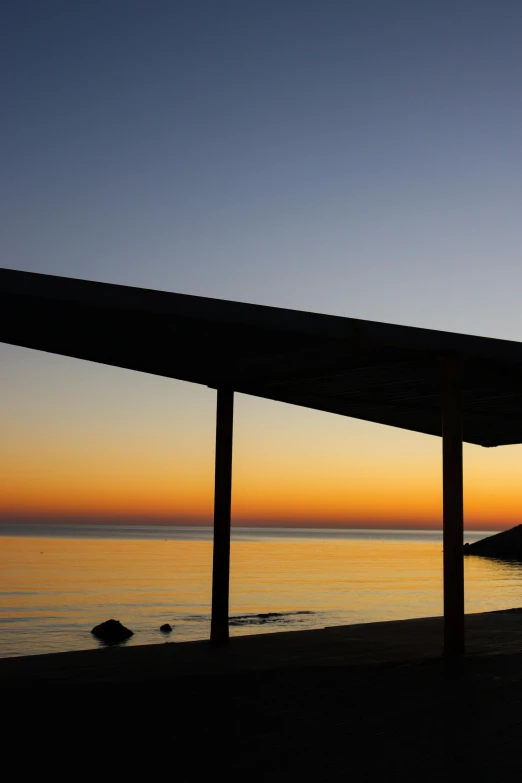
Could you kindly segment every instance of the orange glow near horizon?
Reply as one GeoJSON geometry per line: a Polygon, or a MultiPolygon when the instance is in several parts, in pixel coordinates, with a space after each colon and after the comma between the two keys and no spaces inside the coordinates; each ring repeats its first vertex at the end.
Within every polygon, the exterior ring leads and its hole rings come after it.
{"type": "MultiPolygon", "coordinates": [[[[316,460],[311,454],[286,453],[286,466],[280,452],[275,463],[261,453],[257,462],[236,451],[234,466],[233,518],[243,524],[345,527],[438,528],[441,520],[441,482],[439,461],[420,449],[418,462],[411,464],[381,453],[370,459],[352,460],[349,452],[341,462],[331,459],[316,460]]],[[[159,450],[157,455],[106,448],[104,452],[68,449],[67,453],[47,446],[45,457],[34,446],[32,451],[21,449],[1,453],[0,470],[4,478],[0,514],[2,518],[28,516],[76,516],[82,518],[129,518],[192,523],[211,522],[213,505],[213,455],[210,447],[204,455],[167,454],[159,450]]],[[[505,459],[494,475],[487,473],[488,462],[473,454],[468,466],[466,484],[466,520],[468,528],[502,528],[518,523],[522,494],[515,471],[505,471],[505,459]]]]}
{"type": "MultiPolygon", "coordinates": [[[[19,384],[27,393],[4,397],[0,453],[0,519],[68,517],[94,521],[107,519],[196,524],[211,524],[213,507],[215,394],[206,388],[68,360],[41,381],[36,402],[29,383],[19,384]]],[[[235,524],[336,527],[441,528],[441,443],[439,439],[237,394],[234,431],[233,518],[235,524]]],[[[521,446],[492,449],[464,446],[466,528],[495,529],[518,525],[522,504],[522,490],[518,467],[522,452],[521,446]]]]}

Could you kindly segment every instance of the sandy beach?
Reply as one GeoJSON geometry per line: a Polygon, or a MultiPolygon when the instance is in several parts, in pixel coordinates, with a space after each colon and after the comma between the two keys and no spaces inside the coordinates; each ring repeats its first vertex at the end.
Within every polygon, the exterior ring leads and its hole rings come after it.
{"type": "Polygon", "coordinates": [[[232,639],[228,648],[213,649],[203,642],[106,649],[0,660],[0,676],[4,714],[10,715],[10,749],[21,745],[39,750],[26,761],[38,765],[52,753],[58,767],[68,768],[64,757],[72,753],[95,754],[93,770],[136,771],[143,765],[149,774],[170,772],[183,781],[247,777],[251,780],[341,780],[356,774],[359,780],[439,780],[449,775],[469,776],[477,780],[503,780],[517,772],[520,761],[519,735],[522,694],[522,611],[467,615],[468,650],[460,675],[445,671],[440,656],[442,637],[442,618],[370,624],[313,631],[259,635],[232,639]]]}

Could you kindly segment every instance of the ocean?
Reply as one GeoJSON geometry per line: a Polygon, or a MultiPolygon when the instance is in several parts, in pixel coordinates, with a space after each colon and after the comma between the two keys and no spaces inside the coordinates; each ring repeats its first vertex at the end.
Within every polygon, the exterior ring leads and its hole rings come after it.
{"type": "MultiPolygon", "coordinates": [[[[0,529],[0,657],[96,648],[98,643],[90,632],[93,626],[112,617],[135,632],[128,645],[208,639],[210,626],[212,528],[67,525],[34,526],[2,525],[0,529]],[[164,622],[173,626],[173,632],[165,637],[159,629],[164,622]]],[[[231,552],[230,630],[232,635],[272,632],[429,616],[442,615],[442,539],[441,532],[234,528],[231,552]]],[[[522,605],[522,565],[477,558],[465,558],[466,612],[478,612],[522,605]]],[[[479,540],[489,534],[466,532],[465,541],[479,540]]]]}

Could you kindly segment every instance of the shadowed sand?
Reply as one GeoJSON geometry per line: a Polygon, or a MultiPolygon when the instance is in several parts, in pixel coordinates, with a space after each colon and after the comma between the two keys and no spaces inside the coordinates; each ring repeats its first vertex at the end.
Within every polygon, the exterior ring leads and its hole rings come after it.
{"type": "MultiPolygon", "coordinates": [[[[314,630],[259,634],[232,638],[226,648],[213,648],[206,642],[172,642],[130,647],[116,647],[4,659],[0,659],[0,686],[15,687],[49,683],[58,684],[165,679],[187,674],[211,674],[293,667],[338,666],[438,658],[442,654],[443,634],[443,619],[437,617],[342,626],[314,630]]],[[[474,655],[522,652],[522,609],[466,615],[466,634],[467,654],[474,655]]]]}
{"type": "Polygon", "coordinates": [[[92,774],[173,774],[177,780],[334,781],[355,777],[358,781],[438,781],[450,776],[481,781],[517,779],[521,760],[519,735],[522,724],[522,611],[467,615],[468,654],[459,675],[444,670],[440,657],[443,627],[441,617],[234,638],[228,648],[214,649],[200,642],[96,650],[0,660],[3,713],[9,718],[8,753],[23,753],[24,768],[70,769],[66,758],[87,759],[92,774]]]}

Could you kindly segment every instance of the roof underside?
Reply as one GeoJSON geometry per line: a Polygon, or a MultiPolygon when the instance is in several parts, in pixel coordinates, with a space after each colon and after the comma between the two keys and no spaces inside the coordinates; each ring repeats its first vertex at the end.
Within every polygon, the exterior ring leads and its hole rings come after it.
{"type": "Polygon", "coordinates": [[[0,269],[0,341],[7,343],[215,387],[225,386],[243,393],[432,435],[441,436],[441,357],[451,352],[462,357],[463,408],[463,440],[489,447],[522,442],[522,344],[506,341],[198,297],[0,269]]]}

